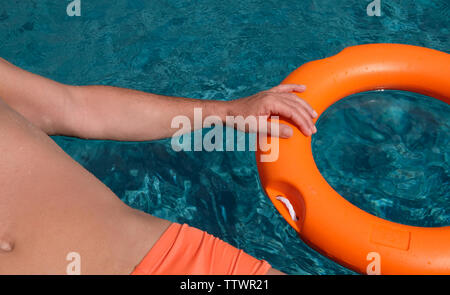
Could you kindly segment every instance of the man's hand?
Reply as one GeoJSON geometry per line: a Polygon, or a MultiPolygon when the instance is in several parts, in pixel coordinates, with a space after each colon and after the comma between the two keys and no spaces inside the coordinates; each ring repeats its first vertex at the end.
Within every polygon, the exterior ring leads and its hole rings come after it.
{"type": "MultiPolygon", "coordinates": [[[[294,92],[302,93],[307,88],[303,85],[291,84],[282,84],[268,90],[260,92],[248,97],[230,101],[231,106],[229,110],[230,115],[235,116],[243,116],[244,118],[250,116],[279,116],[289,120],[306,136],[310,136],[318,131],[317,130],[312,120],[317,117],[317,113],[313,109],[308,103],[297,96],[294,92]]],[[[279,124],[279,136],[283,138],[288,138],[292,136],[293,130],[287,124],[279,124]]],[[[258,130],[241,130],[244,131],[256,132],[258,130]]],[[[268,132],[270,135],[270,126],[268,132]]]]}

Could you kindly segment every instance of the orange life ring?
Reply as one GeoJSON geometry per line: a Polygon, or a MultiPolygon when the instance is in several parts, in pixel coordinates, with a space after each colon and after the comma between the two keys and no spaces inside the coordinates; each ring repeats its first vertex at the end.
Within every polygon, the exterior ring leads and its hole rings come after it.
{"type": "MultiPolygon", "coordinates": [[[[392,222],[379,218],[360,209],[343,198],[324,179],[315,164],[312,153],[310,137],[305,137],[298,129],[294,128],[294,134],[290,139],[279,139],[279,156],[275,162],[260,162],[261,156],[268,147],[263,147],[257,150],[257,164],[261,183],[271,201],[279,212],[307,244],[329,258],[360,273],[366,273],[374,269],[371,263],[379,258],[379,274],[450,274],[450,226],[435,228],[409,226],[392,222]],[[281,196],[288,199],[296,213],[298,220],[293,220],[286,205],[276,197],[281,196]]],[[[392,89],[409,91],[424,94],[450,103],[450,54],[426,48],[408,45],[392,44],[367,44],[347,48],[335,56],[307,63],[303,65],[288,76],[283,82],[307,85],[307,90],[299,95],[311,105],[320,115],[333,103],[349,95],[360,92],[381,89],[392,89]]],[[[281,120],[284,124],[293,125],[286,121],[281,120]]]]}

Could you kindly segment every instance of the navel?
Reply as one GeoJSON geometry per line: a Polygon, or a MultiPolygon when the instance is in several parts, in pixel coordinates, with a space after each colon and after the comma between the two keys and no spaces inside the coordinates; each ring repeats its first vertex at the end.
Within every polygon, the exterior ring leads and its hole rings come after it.
{"type": "Polygon", "coordinates": [[[13,251],[14,247],[14,242],[13,242],[9,240],[0,238],[0,252],[9,252],[13,251]]]}

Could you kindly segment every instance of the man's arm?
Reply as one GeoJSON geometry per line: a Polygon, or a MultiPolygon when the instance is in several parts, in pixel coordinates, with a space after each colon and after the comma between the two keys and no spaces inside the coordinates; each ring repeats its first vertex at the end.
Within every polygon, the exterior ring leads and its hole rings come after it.
{"type": "MultiPolygon", "coordinates": [[[[214,115],[219,116],[223,121],[227,115],[239,116],[279,115],[290,119],[307,137],[316,131],[312,121],[317,115],[307,103],[296,96],[292,91],[301,92],[306,88],[300,85],[280,85],[269,90],[258,93],[252,96],[227,102],[163,96],[134,90],[107,86],[73,86],[62,84],[28,72],[17,67],[0,58],[0,98],[48,134],[53,135],[57,134],[85,138],[89,138],[134,141],[151,140],[169,137],[179,130],[171,128],[172,119],[179,115],[187,116],[193,123],[194,108],[202,108],[203,117],[214,115]]],[[[280,125],[280,133],[281,137],[289,137],[292,131],[288,126],[280,125]]]]}
{"type": "Polygon", "coordinates": [[[49,134],[64,133],[69,126],[70,120],[64,110],[72,108],[69,104],[73,103],[69,89],[66,85],[51,80],[23,70],[0,58],[0,98],[22,115],[34,124],[49,134]]]}

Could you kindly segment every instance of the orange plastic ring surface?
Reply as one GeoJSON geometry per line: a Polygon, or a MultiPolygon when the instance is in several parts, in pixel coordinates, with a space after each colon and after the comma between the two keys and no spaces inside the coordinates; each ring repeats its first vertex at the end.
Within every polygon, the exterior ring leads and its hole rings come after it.
{"type": "MultiPolygon", "coordinates": [[[[295,133],[290,139],[279,139],[279,156],[275,162],[260,162],[260,156],[267,147],[257,149],[257,165],[262,186],[279,212],[307,244],[329,258],[359,273],[369,273],[372,269],[372,262],[378,258],[380,274],[450,274],[450,227],[429,228],[404,225],[382,219],[363,211],[346,200],[335,191],[322,176],[315,164],[312,153],[310,137],[305,137],[300,131],[287,121],[279,120],[293,127],[295,133]],[[288,199],[294,208],[299,221],[293,221],[284,204],[275,198],[280,195],[288,199]]],[[[392,44],[371,44],[350,47],[331,57],[306,63],[288,76],[282,83],[304,84],[308,89],[299,95],[311,105],[320,115],[332,104],[340,99],[355,93],[380,89],[392,89],[409,91],[424,94],[450,103],[450,54],[426,48],[408,45],[392,44]]]]}

